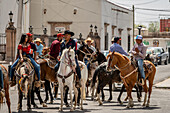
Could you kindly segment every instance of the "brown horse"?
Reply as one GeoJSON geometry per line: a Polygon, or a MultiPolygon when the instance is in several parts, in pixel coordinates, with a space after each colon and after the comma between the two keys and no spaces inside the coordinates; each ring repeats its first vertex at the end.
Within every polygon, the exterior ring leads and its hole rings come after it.
{"type": "MultiPolygon", "coordinates": [[[[121,79],[122,79],[127,90],[127,94],[129,101],[127,107],[127,108],[132,107],[133,107],[134,104],[133,103],[132,94],[131,96],[132,89],[134,86],[137,80],[138,76],[138,68],[135,67],[128,58],[116,52],[111,52],[113,53],[108,53],[110,54],[106,57],[111,59],[109,61],[108,67],[114,67],[116,65],[119,69],[121,73],[121,79]]],[[[153,82],[156,71],[156,66],[155,68],[154,64],[149,61],[146,61],[145,59],[144,64],[149,65],[150,65],[150,66],[149,70],[147,67],[145,74],[145,78],[146,78],[144,81],[145,82],[143,86],[145,94],[143,106],[149,107],[151,93],[152,91],[153,82]],[[148,97],[147,104],[146,103],[148,88],[146,83],[146,79],[149,81],[149,93],[148,97]]]]}
{"type": "MultiPolygon", "coordinates": [[[[7,104],[9,113],[11,113],[11,108],[10,106],[11,102],[10,104],[9,90],[9,83],[8,72],[6,68],[2,65],[0,64],[3,74],[4,87],[5,93],[6,102],[7,104]]],[[[3,95],[1,96],[0,94],[0,101],[1,99],[0,104],[3,103],[3,95]]]]}

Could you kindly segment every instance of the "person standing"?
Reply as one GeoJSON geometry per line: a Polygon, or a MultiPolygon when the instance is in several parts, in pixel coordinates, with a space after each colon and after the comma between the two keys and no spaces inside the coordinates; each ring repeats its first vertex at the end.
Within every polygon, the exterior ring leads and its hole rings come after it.
{"type": "Polygon", "coordinates": [[[117,37],[115,37],[113,43],[110,48],[110,52],[113,52],[114,51],[124,55],[129,56],[129,54],[123,50],[123,49],[120,45],[121,38],[117,37]]]}
{"type": "Polygon", "coordinates": [[[41,44],[42,42],[40,38],[36,38],[36,40],[34,41],[36,44],[35,43],[37,51],[36,52],[38,56],[41,56],[42,55],[43,45],[41,44]]]}
{"type": "Polygon", "coordinates": [[[143,65],[143,61],[146,55],[146,53],[147,47],[144,45],[142,41],[143,37],[141,35],[137,35],[136,38],[136,43],[133,48],[131,52],[132,53],[134,57],[137,62],[139,69],[141,77],[141,85],[145,85],[144,84],[145,75],[143,65]]]}

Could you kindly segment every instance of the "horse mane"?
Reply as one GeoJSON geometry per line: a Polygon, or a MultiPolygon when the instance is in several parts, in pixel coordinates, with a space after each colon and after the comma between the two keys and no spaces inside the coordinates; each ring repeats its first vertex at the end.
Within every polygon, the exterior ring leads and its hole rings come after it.
{"type": "Polygon", "coordinates": [[[117,52],[114,52],[114,54],[122,58],[123,59],[130,61],[129,60],[126,56],[125,56],[117,52]]]}

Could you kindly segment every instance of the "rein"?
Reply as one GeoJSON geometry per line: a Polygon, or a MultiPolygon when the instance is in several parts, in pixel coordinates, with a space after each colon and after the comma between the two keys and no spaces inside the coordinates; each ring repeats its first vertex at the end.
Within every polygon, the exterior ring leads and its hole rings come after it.
{"type": "MultiPolygon", "coordinates": [[[[134,73],[138,71],[138,68],[135,68],[134,70],[125,76],[120,75],[120,77],[123,81],[125,86],[128,87],[127,83],[125,79],[132,75],[134,73]]],[[[131,62],[128,62],[125,66],[119,68],[116,66],[114,67],[118,68],[121,72],[121,70],[125,70],[126,69],[130,66],[131,62]]],[[[112,58],[111,57],[110,57],[108,65],[109,68],[112,60],[112,58]]]]}

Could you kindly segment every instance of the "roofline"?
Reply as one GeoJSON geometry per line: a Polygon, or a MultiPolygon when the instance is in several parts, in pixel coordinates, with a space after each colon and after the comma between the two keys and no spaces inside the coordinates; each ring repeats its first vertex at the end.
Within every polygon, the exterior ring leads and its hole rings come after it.
{"type": "Polygon", "coordinates": [[[107,0],[105,1],[107,2],[120,8],[122,8],[129,11],[134,11],[127,8],[120,6],[114,3],[107,0]]]}

